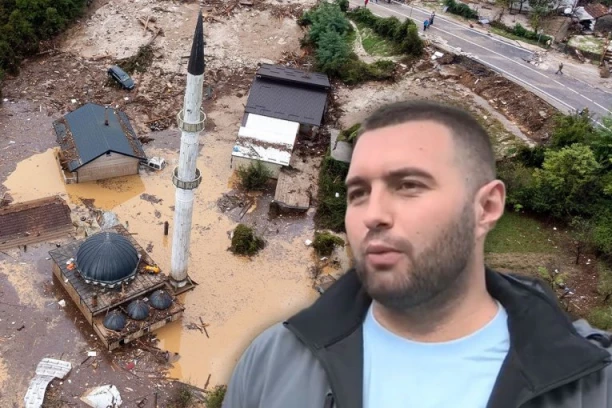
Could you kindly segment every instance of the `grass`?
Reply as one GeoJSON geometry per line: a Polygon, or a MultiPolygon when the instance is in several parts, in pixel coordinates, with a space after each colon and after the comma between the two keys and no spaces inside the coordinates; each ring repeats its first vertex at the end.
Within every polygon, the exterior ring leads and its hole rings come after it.
{"type": "Polygon", "coordinates": [[[524,38],[508,32],[502,29],[494,27],[489,27],[490,31],[496,34],[504,37],[509,39],[516,40],[534,45],[539,46],[542,48],[546,49],[546,45],[544,41],[540,41],[524,38]]]}
{"type": "Polygon", "coordinates": [[[543,224],[536,220],[527,216],[512,212],[506,212],[503,217],[499,220],[494,230],[489,233],[485,245],[485,252],[490,253],[544,253],[549,254],[557,252],[557,250],[549,239],[549,235],[545,230],[543,224]]]}
{"type": "Polygon", "coordinates": [[[357,33],[351,26],[351,28],[348,32],[344,37],[346,43],[349,47],[350,50],[353,50],[354,44],[357,38],[357,33]]]}
{"type": "Polygon", "coordinates": [[[392,56],[397,54],[396,48],[393,42],[389,41],[375,33],[371,28],[362,23],[356,23],[360,33],[364,50],[370,55],[375,56],[392,56]]]}
{"type": "Polygon", "coordinates": [[[221,408],[225,395],[227,388],[225,385],[218,385],[213,390],[209,391],[206,397],[206,408],[221,408]]]}
{"type": "Polygon", "coordinates": [[[601,54],[603,47],[604,41],[605,40],[589,36],[573,36],[568,43],[569,46],[574,47],[580,50],[597,54],[601,54]]]}
{"type": "Polygon", "coordinates": [[[328,229],[337,232],[345,232],[344,218],[346,210],[346,190],[344,182],[348,172],[349,164],[334,160],[329,154],[323,159],[319,174],[318,206],[315,215],[315,223],[319,229],[328,229]]]}

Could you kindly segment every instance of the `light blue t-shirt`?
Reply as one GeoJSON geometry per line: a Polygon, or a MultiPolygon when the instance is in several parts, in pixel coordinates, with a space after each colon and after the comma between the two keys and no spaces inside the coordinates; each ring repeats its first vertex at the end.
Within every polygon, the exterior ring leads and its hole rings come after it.
{"type": "Polygon", "coordinates": [[[442,343],[422,343],[408,340],[394,334],[381,326],[375,318],[370,307],[364,323],[364,386],[363,390],[364,408],[446,408],[450,407],[465,408],[482,408],[486,406],[502,364],[509,350],[509,334],[507,326],[507,312],[498,302],[498,313],[488,324],[476,332],[464,338],[442,343]]]}

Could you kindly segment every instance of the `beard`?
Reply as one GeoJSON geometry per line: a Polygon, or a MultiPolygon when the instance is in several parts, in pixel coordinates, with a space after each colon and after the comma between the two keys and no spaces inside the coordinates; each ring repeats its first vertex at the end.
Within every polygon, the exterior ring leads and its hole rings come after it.
{"type": "Polygon", "coordinates": [[[457,217],[447,224],[434,240],[428,243],[420,253],[415,254],[411,243],[405,239],[391,236],[384,230],[370,230],[367,235],[355,261],[356,271],[367,294],[387,309],[401,313],[419,310],[437,309],[447,305],[462,295],[466,284],[466,269],[474,251],[475,235],[475,217],[472,209],[468,202],[457,217]],[[365,260],[365,249],[369,241],[374,239],[379,240],[403,253],[409,264],[402,262],[387,270],[371,270],[365,260]]]}

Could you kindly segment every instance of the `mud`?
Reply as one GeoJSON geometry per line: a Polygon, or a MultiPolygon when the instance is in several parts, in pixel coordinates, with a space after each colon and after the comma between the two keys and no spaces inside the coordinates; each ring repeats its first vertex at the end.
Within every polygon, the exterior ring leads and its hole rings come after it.
{"type": "MultiPolygon", "coordinates": [[[[199,286],[180,297],[186,306],[184,318],[156,332],[160,348],[177,354],[171,368],[151,336],[107,354],[84,319],[51,275],[48,251],[74,237],[28,247],[27,253],[14,249],[0,255],[0,406],[19,405],[38,361],[44,357],[62,358],[75,364],[67,381],[55,382],[51,394],[71,403],[89,386],[109,383],[120,386],[122,397],[133,405],[160,388],[160,404],[171,387],[162,377],[167,368],[169,378],[177,378],[203,388],[210,374],[210,386],[226,383],[239,355],[257,333],[310,304],[318,295],[313,288],[314,272],[335,277],[350,265],[350,248],[344,248],[330,260],[317,260],[305,240],[313,238],[313,208],[303,216],[268,216],[273,190],[257,194],[238,193],[230,166],[230,157],[244,109],[249,87],[258,62],[280,61],[304,69],[308,57],[299,50],[299,38],[304,34],[294,21],[299,8],[313,5],[313,0],[284,2],[255,0],[253,7],[207,2],[205,32],[207,43],[204,109],[208,116],[197,164],[204,180],[195,194],[189,274],[199,286]],[[268,245],[253,259],[237,257],[228,252],[231,232],[239,221],[255,228],[268,245]],[[86,359],[88,350],[98,350],[98,357],[86,359]],[[205,323],[207,334],[194,328],[205,323]],[[60,299],[66,299],[66,308],[58,305],[60,299]]],[[[98,210],[113,211],[166,274],[170,270],[175,194],[170,175],[178,160],[180,133],[172,126],[183,99],[186,65],[198,3],[142,0],[138,1],[97,1],[97,8],[59,40],[59,51],[35,58],[24,64],[22,76],[7,79],[4,94],[10,100],[0,107],[0,193],[8,190],[17,203],[58,193],[68,202],[76,218],[92,219],[98,210]],[[140,175],[83,184],[64,185],[53,155],[55,140],[51,122],[87,101],[112,104],[127,113],[140,136],[147,137],[146,156],[163,156],[169,164],[161,171],[142,170],[140,175]],[[131,56],[153,37],[137,20],[155,16],[154,27],[164,30],[153,42],[153,61],[147,72],[133,74],[138,87],[131,93],[119,89],[106,81],[106,68],[115,60],[131,56]],[[170,225],[170,236],[162,235],[166,220],[170,225]]],[[[408,98],[427,98],[471,104],[470,91],[452,78],[443,81],[433,64],[426,63],[396,83],[368,83],[351,89],[336,84],[331,106],[345,128],[359,121],[381,104],[408,98]]],[[[316,136],[298,138],[294,167],[312,187],[314,197],[320,157],[330,144],[327,129],[322,129],[316,136]]],[[[481,116],[488,115],[486,103],[472,109],[481,116]]]]}

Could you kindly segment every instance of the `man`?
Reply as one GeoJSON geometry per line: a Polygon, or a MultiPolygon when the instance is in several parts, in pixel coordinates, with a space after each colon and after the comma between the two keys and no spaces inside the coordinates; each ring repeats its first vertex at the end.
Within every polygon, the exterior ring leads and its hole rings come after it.
{"type": "Polygon", "coordinates": [[[435,16],[435,12],[434,10],[431,14],[429,21],[429,26],[433,25],[435,16]]]}
{"type": "Polygon", "coordinates": [[[563,74],[562,70],[564,65],[563,65],[562,61],[561,63],[559,63],[558,69],[555,74],[559,74],[563,75],[563,74]]]}
{"type": "Polygon", "coordinates": [[[426,31],[429,25],[429,19],[425,20],[424,21],[424,31],[426,31]]]}
{"type": "Polygon", "coordinates": [[[484,245],[486,236],[504,212],[505,185],[495,177],[495,161],[488,135],[478,122],[460,109],[420,101],[391,104],[376,111],[365,121],[355,146],[347,179],[346,231],[355,259],[355,269],[349,271],[310,307],[260,335],[245,352],[235,368],[224,402],[225,408],[334,408],[450,408],[612,408],[612,393],[610,369],[609,336],[593,329],[582,319],[574,327],[558,305],[553,293],[538,281],[497,273],[484,266],[484,245]]]}

